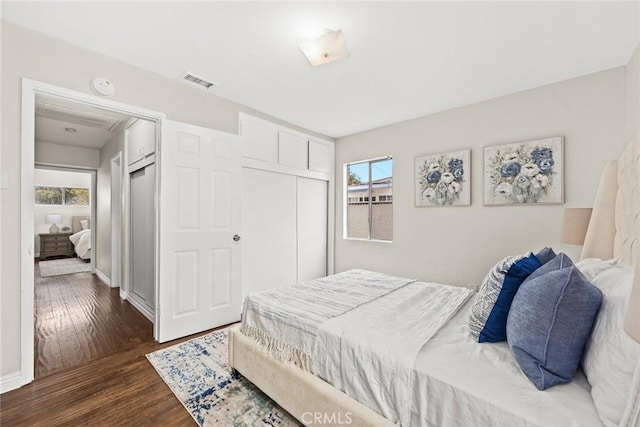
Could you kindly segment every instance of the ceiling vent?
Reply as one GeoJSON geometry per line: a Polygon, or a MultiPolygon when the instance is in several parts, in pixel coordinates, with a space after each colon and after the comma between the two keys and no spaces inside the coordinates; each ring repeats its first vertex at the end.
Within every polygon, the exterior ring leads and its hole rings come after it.
{"type": "Polygon", "coordinates": [[[202,78],[195,75],[193,73],[185,72],[185,73],[181,75],[181,79],[188,82],[198,85],[206,89],[208,89],[216,85],[214,83],[202,78]]]}

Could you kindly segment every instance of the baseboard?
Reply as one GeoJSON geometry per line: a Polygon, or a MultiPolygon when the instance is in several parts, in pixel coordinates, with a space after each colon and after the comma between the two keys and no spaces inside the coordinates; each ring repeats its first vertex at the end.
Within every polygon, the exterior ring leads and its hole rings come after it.
{"type": "Polygon", "coordinates": [[[104,273],[97,268],[95,269],[95,273],[101,281],[102,280],[107,286],[111,286],[111,281],[109,277],[104,273]]]}
{"type": "Polygon", "coordinates": [[[127,299],[128,302],[130,303],[139,311],[149,320],[153,323],[155,323],[155,317],[151,311],[146,305],[141,302],[137,300],[136,296],[133,294],[128,294],[127,299]]]}
{"type": "Polygon", "coordinates": [[[21,371],[16,372],[1,376],[0,379],[0,393],[4,393],[18,388],[24,385],[22,380],[21,371]]]}

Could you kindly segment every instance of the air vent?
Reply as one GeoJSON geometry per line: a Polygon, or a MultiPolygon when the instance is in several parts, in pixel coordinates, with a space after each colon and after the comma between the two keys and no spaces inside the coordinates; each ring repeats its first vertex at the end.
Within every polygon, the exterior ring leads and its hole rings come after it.
{"type": "Polygon", "coordinates": [[[188,72],[185,72],[181,77],[183,80],[200,86],[206,88],[204,89],[208,89],[216,85],[215,84],[215,83],[209,81],[188,72]]]}

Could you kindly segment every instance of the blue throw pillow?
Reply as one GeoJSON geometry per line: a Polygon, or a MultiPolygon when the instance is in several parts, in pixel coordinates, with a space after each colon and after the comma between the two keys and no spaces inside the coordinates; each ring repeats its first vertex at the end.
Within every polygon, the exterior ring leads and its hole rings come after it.
{"type": "Polygon", "coordinates": [[[539,390],[544,390],[557,384],[570,382],[580,362],[585,345],[590,334],[602,300],[601,291],[589,282],[565,254],[561,253],[530,276],[521,286],[513,301],[507,323],[507,338],[522,371],[539,390]]]}
{"type": "Polygon", "coordinates": [[[472,336],[477,342],[499,342],[507,339],[506,328],[507,318],[513,299],[522,283],[532,272],[541,267],[541,262],[530,252],[527,256],[507,257],[492,268],[482,283],[475,302],[471,310],[469,318],[469,329],[472,336]]]}
{"type": "Polygon", "coordinates": [[[556,254],[551,247],[545,247],[537,253],[536,252],[535,256],[542,265],[544,265],[553,259],[557,256],[556,254]]]}

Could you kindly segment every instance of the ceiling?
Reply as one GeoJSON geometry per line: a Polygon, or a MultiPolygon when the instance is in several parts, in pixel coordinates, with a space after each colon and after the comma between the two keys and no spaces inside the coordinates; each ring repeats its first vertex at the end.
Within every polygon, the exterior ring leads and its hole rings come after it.
{"type": "Polygon", "coordinates": [[[115,130],[120,129],[122,124],[131,118],[129,116],[85,105],[77,102],[55,97],[39,95],[36,97],[35,118],[35,140],[45,142],[96,149],[100,149],[111,139],[115,130]],[[67,132],[67,128],[76,129],[75,133],[67,132]]]}
{"type": "Polygon", "coordinates": [[[290,1],[286,2],[2,2],[2,18],[40,32],[173,78],[186,70],[217,83],[210,92],[329,136],[338,137],[626,64],[639,40],[639,2],[336,2],[314,3],[290,1]],[[299,42],[316,36],[325,28],[343,30],[352,57],[316,68],[311,67],[297,46],[299,42]]]}

